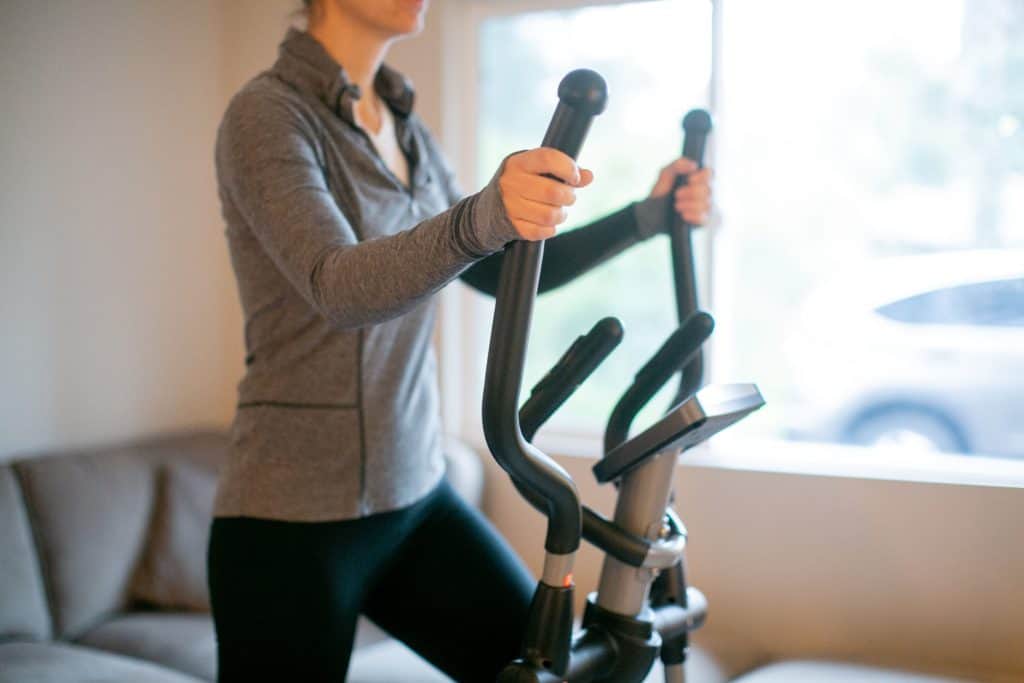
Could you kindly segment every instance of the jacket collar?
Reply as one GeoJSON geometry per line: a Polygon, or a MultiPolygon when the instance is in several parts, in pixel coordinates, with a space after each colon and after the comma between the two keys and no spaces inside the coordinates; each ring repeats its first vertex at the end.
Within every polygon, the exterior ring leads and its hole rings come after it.
{"type": "MultiPolygon", "coordinates": [[[[326,106],[351,124],[356,125],[352,106],[361,95],[359,86],[351,81],[343,67],[334,60],[318,40],[306,32],[291,27],[280,45],[279,56],[274,69],[285,81],[323,101],[326,106]]],[[[374,78],[374,90],[399,118],[406,119],[412,112],[415,95],[410,82],[399,72],[382,64],[374,78]]]]}

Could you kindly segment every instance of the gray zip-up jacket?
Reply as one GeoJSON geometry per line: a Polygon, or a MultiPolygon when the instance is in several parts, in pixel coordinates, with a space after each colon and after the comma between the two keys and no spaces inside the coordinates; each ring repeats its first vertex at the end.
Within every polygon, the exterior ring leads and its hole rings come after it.
{"type": "MultiPolygon", "coordinates": [[[[494,180],[480,192],[463,199],[435,142],[412,110],[413,90],[401,75],[384,65],[376,76],[375,89],[395,115],[399,143],[410,164],[410,187],[404,186],[384,164],[352,116],[358,89],[316,40],[302,31],[289,31],[274,67],[250,81],[231,101],[220,127],[216,147],[217,174],[228,242],[245,319],[246,373],[241,382],[229,457],[219,483],[214,514],[305,521],[355,518],[410,505],[431,490],[443,476],[435,357],[431,341],[435,313],[434,294],[459,274],[483,290],[500,264],[500,249],[516,237],[494,180]],[[463,271],[481,259],[475,279],[463,271]]],[[[665,207],[649,203],[632,206],[604,221],[594,232],[608,235],[589,262],[577,265],[584,270],[658,230],[655,219],[665,207]]]]}

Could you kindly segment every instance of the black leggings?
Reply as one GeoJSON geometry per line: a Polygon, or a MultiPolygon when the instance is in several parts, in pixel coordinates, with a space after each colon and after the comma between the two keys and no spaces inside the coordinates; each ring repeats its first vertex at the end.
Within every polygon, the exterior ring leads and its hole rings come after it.
{"type": "Polygon", "coordinates": [[[475,510],[462,501],[445,480],[425,498],[409,507],[354,520],[308,523],[236,517],[213,520],[208,556],[209,580],[218,647],[218,679],[221,683],[267,681],[344,682],[349,663],[357,615],[362,613],[456,681],[493,681],[502,667],[518,655],[534,584],[529,572],[491,525],[475,510]]]}

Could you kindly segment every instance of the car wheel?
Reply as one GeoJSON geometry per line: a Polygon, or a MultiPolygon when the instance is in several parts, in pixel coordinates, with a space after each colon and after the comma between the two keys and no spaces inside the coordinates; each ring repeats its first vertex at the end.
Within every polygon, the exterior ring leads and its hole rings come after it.
{"type": "Polygon", "coordinates": [[[896,408],[868,414],[858,419],[848,431],[848,440],[856,445],[895,447],[920,453],[929,452],[942,452],[963,453],[968,452],[967,445],[956,426],[945,418],[925,410],[909,408],[896,408]]]}

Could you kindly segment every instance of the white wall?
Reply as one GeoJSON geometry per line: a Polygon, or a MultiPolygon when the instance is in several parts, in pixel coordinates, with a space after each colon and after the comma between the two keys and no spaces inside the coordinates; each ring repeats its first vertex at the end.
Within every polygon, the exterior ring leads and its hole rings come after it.
{"type": "MultiPolygon", "coordinates": [[[[242,323],[219,211],[212,160],[216,127],[229,95],[254,74],[269,66],[299,0],[52,0],[48,2],[12,0],[0,4],[0,266],[0,459],[24,451],[115,441],[161,431],[201,426],[227,426],[233,413],[236,384],[243,370],[242,323]]],[[[430,33],[421,41],[402,45],[395,63],[409,66],[413,77],[436,77],[440,62],[434,58],[424,72],[418,50],[437,38],[430,33]]],[[[441,103],[428,89],[419,101],[426,118],[436,125],[441,103]]]]}
{"type": "Polygon", "coordinates": [[[0,326],[0,425],[0,453],[122,438],[153,431],[226,420],[233,378],[239,365],[238,324],[219,221],[211,159],[212,140],[222,103],[220,38],[223,26],[218,6],[204,0],[72,2],[30,2],[26,0],[0,4],[0,79],[3,85],[3,123],[0,127],[0,326]]]}

